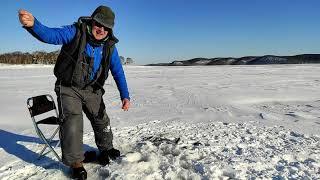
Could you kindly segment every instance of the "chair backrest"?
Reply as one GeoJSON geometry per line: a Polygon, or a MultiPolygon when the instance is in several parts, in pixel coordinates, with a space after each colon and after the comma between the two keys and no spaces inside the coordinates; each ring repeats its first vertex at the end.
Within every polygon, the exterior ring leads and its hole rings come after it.
{"type": "Polygon", "coordinates": [[[44,94],[46,95],[35,96],[35,97],[28,98],[27,103],[28,108],[31,116],[32,117],[48,112],[52,110],[56,110],[56,108],[54,100],[52,96],[48,94],[44,94]]]}

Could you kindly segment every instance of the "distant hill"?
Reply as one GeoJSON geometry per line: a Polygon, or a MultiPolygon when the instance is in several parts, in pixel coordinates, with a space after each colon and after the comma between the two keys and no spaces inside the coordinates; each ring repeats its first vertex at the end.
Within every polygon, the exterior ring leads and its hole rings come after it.
{"type": "Polygon", "coordinates": [[[299,64],[316,63],[320,63],[320,54],[300,54],[302,55],[286,56],[276,56],[272,55],[258,56],[247,56],[239,58],[228,57],[220,58],[196,58],[188,60],[174,61],[170,63],[168,63],[148,64],[147,66],[193,66],[214,65],[253,65],[274,64],[299,64]]]}

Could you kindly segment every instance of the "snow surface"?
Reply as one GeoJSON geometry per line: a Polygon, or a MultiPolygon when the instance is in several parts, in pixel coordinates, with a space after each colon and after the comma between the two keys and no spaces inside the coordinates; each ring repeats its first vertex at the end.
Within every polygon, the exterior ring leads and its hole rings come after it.
{"type": "MultiPolygon", "coordinates": [[[[167,67],[125,66],[133,107],[126,113],[120,109],[119,95],[112,77],[106,82],[104,99],[114,132],[114,146],[122,151],[123,156],[104,167],[94,163],[85,164],[90,179],[229,179],[320,179],[320,65],[302,65],[225,66],[167,67]]],[[[69,169],[57,161],[51,153],[37,161],[37,157],[43,146],[35,132],[26,105],[26,98],[48,93],[54,96],[54,85],[53,66],[34,65],[16,66],[0,64],[0,95],[1,99],[0,118],[0,179],[69,179],[69,169]]],[[[96,150],[93,134],[89,121],[85,119],[84,150],[96,150]]],[[[52,132],[52,128],[44,127],[45,134],[52,132]]],[[[58,147],[57,152],[62,153],[58,147]]]]}

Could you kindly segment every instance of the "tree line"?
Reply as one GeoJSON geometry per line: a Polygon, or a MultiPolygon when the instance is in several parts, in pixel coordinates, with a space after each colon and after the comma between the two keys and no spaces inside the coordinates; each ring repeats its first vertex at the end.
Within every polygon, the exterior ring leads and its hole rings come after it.
{"type": "MultiPolygon", "coordinates": [[[[60,52],[60,51],[47,52],[43,51],[36,51],[31,53],[27,52],[25,52],[15,51],[15,52],[0,54],[0,63],[9,64],[55,64],[57,58],[60,52]]],[[[129,57],[125,58],[122,56],[120,56],[121,63],[124,64],[134,64],[134,61],[129,57]]]]}

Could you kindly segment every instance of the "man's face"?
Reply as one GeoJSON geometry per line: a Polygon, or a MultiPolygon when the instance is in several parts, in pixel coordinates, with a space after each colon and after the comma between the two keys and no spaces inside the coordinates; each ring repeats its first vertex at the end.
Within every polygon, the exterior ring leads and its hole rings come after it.
{"type": "Polygon", "coordinates": [[[107,37],[108,33],[108,28],[105,27],[99,23],[95,21],[93,21],[92,26],[92,33],[93,35],[96,40],[101,40],[107,37]]]}

